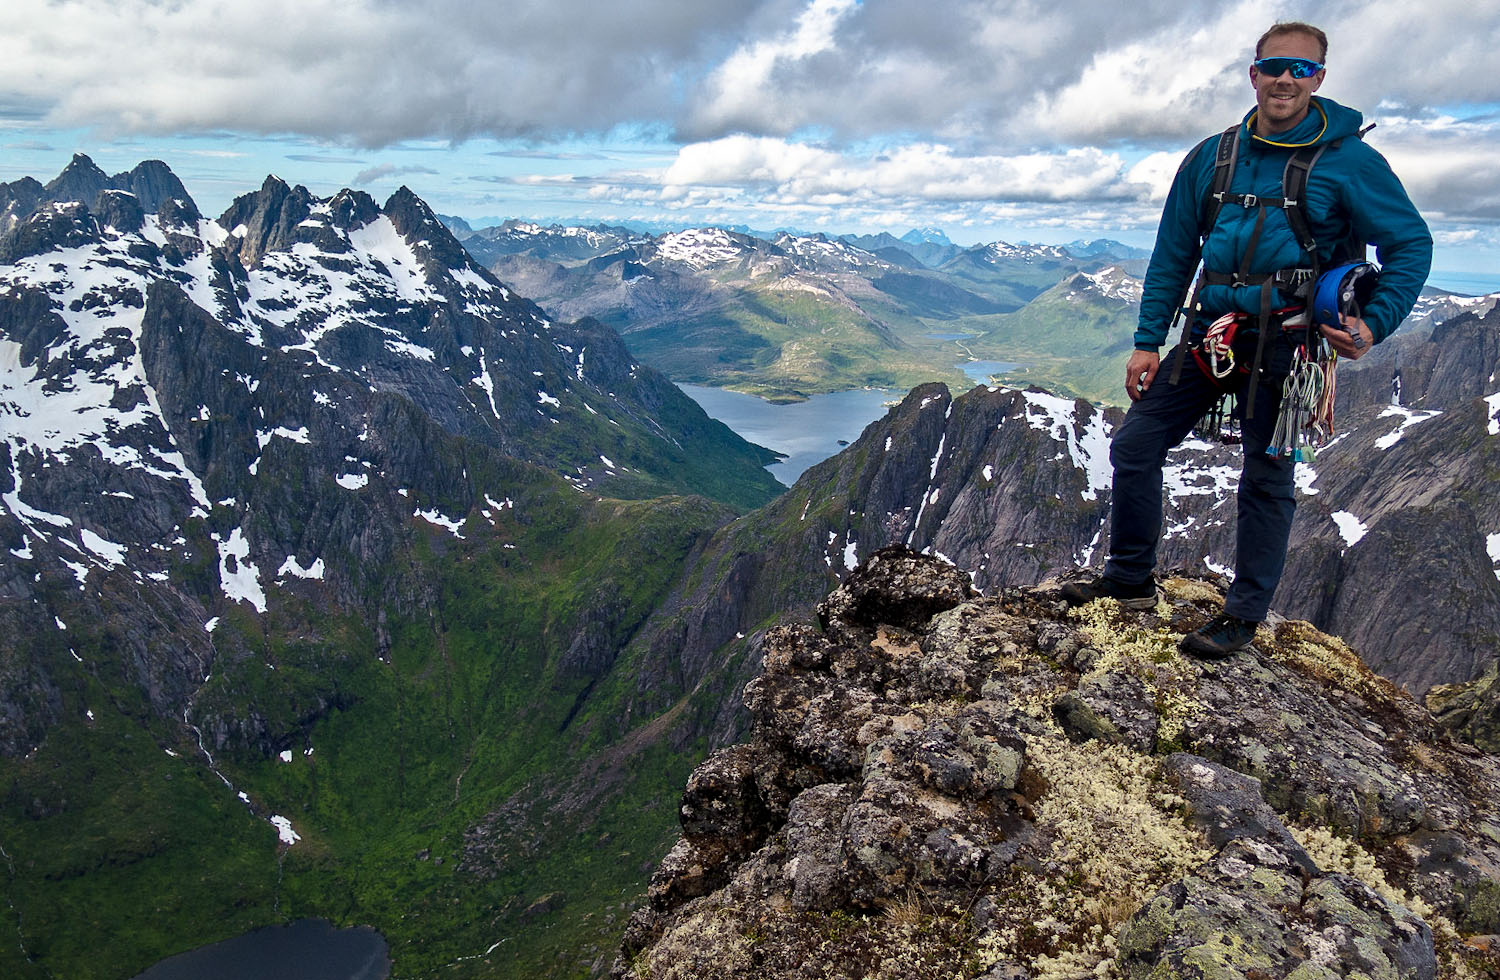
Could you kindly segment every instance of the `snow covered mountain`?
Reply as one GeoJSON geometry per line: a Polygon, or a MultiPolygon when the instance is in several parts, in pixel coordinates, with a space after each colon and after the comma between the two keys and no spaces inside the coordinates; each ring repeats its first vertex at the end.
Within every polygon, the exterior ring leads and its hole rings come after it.
{"type": "MultiPolygon", "coordinates": [[[[392,531],[416,521],[462,539],[467,520],[494,521],[515,506],[514,493],[498,475],[522,464],[541,467],[581,492],[627,497],[696,491],[744,503],[767,499],[777,485],[761,468],[770,457],[713,422],[664,378],[630,358],[614,333],[594,323],[556,324],[473,261],[419,199],[403,188],[382,207],[352,190],[322,201],[271,176],[259,191],[238,198],[217,222],[203,217],[165,166],[151,163],[110,179],[81,156],[52,183],[3,186],[7,231],[0,245],[0,479],[0,558],[9,622],[65,629],[38,584],[52,568],[72,579],[86,604],[137,588],[168,601],[186,658],[233,604],[267,614],[278,591],[364,598],[396,545],[392,531]]],[[[7,712],[0,743],[18,749],[44,729],[50,709],[7,712]]],[[[182,697],[192,684],[179,659],[172,683],[152,682],[160,705],[182,697]]]]}
{"type": "Polygon", "coordinates": [[[408,862],[378,854],[382,835],[415,820],[453,839],[521,767],[579,768],[557,732],[607,715],[615,654],[702,535],[781,489],[763,467],[774,455],[744,442],[626,350],[617,335],[597,322],[559,323],[474,261],[423,202],[403,187],[381,206],[359,191],[320,199],[273,176],[214,220],[204,217],[164,164],[148,163],[112,178],[80,156],[55,181],[0,184],[0,749],[0,779],[34,803],[0,806],[0,835],[16,861],[5,892],[27,924],[16,936],[53,951],[46,967],[0,940],[0,968],[85,976],[91,942],[73,940],[72,900],[57,878],[89,881],[96,937],[115,953],[109,969],[133,973],[167,952],[220,937],[227,922],[263,922],[279,900],[259,873],[321,890],[332,873],[369,921],[385,919],[353,868],[406,894],[452,889],[405,939],[398,920],[382,926],[409,962],[432,936],[475,933],[479,917],[453,914],[452,897],[502,908],[526,882],[413,881],[408,862]],[[163,900],[195,909],[170,928],[144,928],[135,912],[153,907],[165,865],[194,868],[163,900]],[[298,780],[315,776],[328,791],[320,795],[298,780]]]}

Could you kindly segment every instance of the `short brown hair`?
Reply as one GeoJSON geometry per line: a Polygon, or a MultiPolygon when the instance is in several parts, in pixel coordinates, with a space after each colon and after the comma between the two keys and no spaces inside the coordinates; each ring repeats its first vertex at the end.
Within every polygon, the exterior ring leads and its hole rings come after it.
{"type": "Polygon", "coordinates": [[[1281,22],[1275,24],[1264,33],[1258,41],[1256,47],[1256,58],[1259,59],[1265,44],[1273,38],[1285,34],[1300,33],[1311,37],[1319,43],[1321,52],[1319,61],[1326,61],[1328,41],[1325,33],[1315,26],[1302,22],[1281,22]]]}

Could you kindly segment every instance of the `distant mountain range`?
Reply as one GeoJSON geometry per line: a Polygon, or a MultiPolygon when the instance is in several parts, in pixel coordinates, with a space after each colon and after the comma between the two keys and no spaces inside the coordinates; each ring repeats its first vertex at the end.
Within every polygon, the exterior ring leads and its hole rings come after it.
{"type": "MultiPolygon", "coordinates": [[[[821,392],[867,386],[902,388],[933,379],[963,387],[962,365],[974,358],[1033,362],[1039,352],[1012,331],[1002,331],[1004,350],[988,336],[1008,314],[1018,311],[1070,274],[1115,268],[1140,270],[1140,251],[1109,242],[1088,243],[1077,249],[997,243],[962,249],[934,230],[914,231],[899,239],[890,235],[833,237],[780,233],[768,239],[717,227],[652,235],[613,226],[573,227],[509,221],[476,231],[453,225],[474,257],[561,318],[593,317],[617,329],[636,356],[679,381],[730,387],[780,399],[794,399],[821,392]]],[[[1045,376],[1054,383],[1094,398],[1102,393],[1062,369],[1045,376]]],[[[1039,334],[1053,341],[1059,323],[1039,334]]]]}
{"type": "MultiPolygon", "coordinates": [[[[1138,312],[1141,278],[1150,252],[1110,240],[1079,240],[1060,246],[996,243],[963,248],[932,228],[903,235],[754,235],[718,227],[652,234],[617,226],[564,226],[512,220],[476,231],[453,226],[476,259],[561,318],[593,317],[616,329],[635,355],[678,381],[735,388],[775,399],[796,399],[820,392],[870,386],[903,389],[931,379],[966,388],[962,367],[977,361],[1007,365],[995,377],[1012,384],[1034,383],[1091,400],[1118,403],[1124,400],[1113,361],[1130,348],[1138,312]]],[[[1488,309],[1495,297],[1465,298],[1430,289],[1403,329],[1421,331],[1461,311],[1488,309]]]]}

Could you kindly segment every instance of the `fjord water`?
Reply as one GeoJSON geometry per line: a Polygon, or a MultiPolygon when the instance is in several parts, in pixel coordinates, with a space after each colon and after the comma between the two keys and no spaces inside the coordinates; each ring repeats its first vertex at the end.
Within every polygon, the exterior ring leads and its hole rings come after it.
{"type": "Polygon", "coordinates": [[[391,969],[386,940],[372,928],[335,929],[327,920],[307,919],[284,926],[265,927],[235,938],[170,957],[138,975],[135,980],[329,980],[385,980],[391,969]]]}
{"type": "MultiPolygon", "coordinates": [[[[890,404],[900,400],[906,392],[884,389],[861,389],[812,396],[805,401],[793,403],[772,403],[753,395],[683,383],[678,386],[712,417],[729,426],[740,437],[785,455],[785,459],[766,467],[785,486],[791,486],[808,468],[833,455],[857,438],[868,424],[886,415],[890,404]]],[[[987,383],[990,376],[1016,370],[1024,366],[1017,362],[973,361],[959,365],[976,384],[987,383]]]]}
{"type": "Polygon", "coordinates": [[[843,445],[854,441],[868,424],[886,414],[886,403],[900,399],[906,393],[882,389],[860,389],[813,396],[803,402],[776,404],[748,394],[681,383],[679,387],[712,417],[724,423],[744,439],[784,454],[786,458],[767,467],[777,480],[790,487],[805,470],[842,450],[843,445]]]}

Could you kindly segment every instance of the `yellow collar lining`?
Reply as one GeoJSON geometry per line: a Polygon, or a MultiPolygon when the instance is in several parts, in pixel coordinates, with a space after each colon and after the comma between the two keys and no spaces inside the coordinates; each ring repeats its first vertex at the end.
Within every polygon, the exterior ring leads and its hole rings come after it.
{"type": "Polygon", "coordinates": [[[1322,125],[1318,133],[1310,139],[1301,143],[1281,142],[1264,138],[1255,133],[1255,122],[1258,115],[1258,109],[1252,112],[1246,124],[1250,130],[1252,138],[1272,146],[1287,148],[1294,148],[1314,144],[1326,133],[1328,126],[1328,118],[1318,101],[1314,99],[1310,104],[1319,111],[1322,121],[1322,125]]]}

